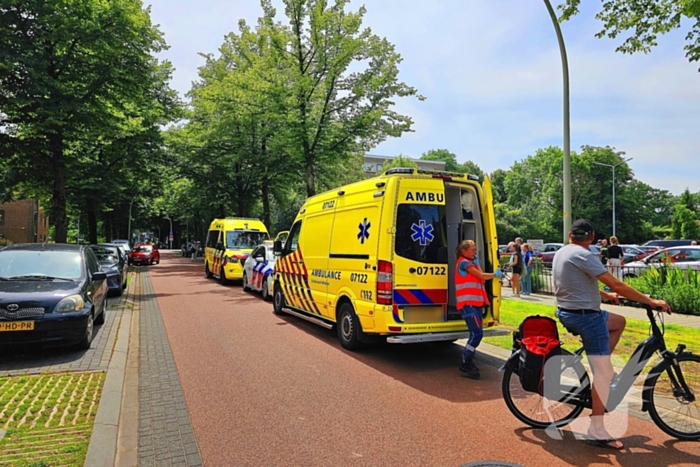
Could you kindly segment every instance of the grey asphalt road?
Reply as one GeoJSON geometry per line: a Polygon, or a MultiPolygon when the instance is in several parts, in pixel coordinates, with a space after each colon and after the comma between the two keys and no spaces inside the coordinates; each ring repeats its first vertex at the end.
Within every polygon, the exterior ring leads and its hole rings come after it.
{"type": "Polygon", "coordinates": [[[524,427],[508,411],[500,396],[500,374],[495,367],[482,363],[482,380],[476,381],[461,378],[456,368],[461,352],[460,346],[380,345],[356,353],[343,350],[333,332],[290,316],[274,316],[271,305],[255,294],[242,292],[240,285],[224,286],[205,278],[202,264],[171,254],[164,254],[160,265],[149,270],[204,466],[459,466],[481,460],[495,460],[529,466],[577,466],[700,465],[700,443],[677,441],[666,436],[654,424],[631,417],[623,441],[627,448],[621,452],[589,446],[565,430],[563,440],[551,439],[545,432],[524,427]]]}

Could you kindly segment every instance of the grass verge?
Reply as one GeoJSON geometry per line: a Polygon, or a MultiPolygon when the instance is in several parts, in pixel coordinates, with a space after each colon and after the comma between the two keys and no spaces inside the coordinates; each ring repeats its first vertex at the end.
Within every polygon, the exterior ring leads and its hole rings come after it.
{"type": "MultiPolygon", "coordinates": [[[[547,316],[556,320],[558,324],[560,337],[564,347],[568,350],[573,351],[581,347],[580,339],[572,335],[560,324],[554,313],[554,307],[550,305],[527,303],[517,300],[503,299],[500,311],[501,326],[511,330],[516,329],[527,316],[536,315],[547,316]]],[[[613,365],[621,366],[628,361],[638,344],[650,335],[650,325],[643,310],[639,309],[640,320],[627,318],[627,325],[613,356],[613,365]]],[[[679,342],[686,344],[688,350],[696,352],[700,351],[700,329],[672,324],[666,324],[665,329],[665,339],[668,348],[674,350],[679,342]]],[[[482,341],[506,349],[512,349],[512,335],[485,337],[482,341]]]]}
{"type": "Polygon", "coordinates": [[[0,466],[24,467],[83,466],[105,377],[105,372],[58,374],[0,378],[0,427],[7,432],[0,442],[0,466]]]}

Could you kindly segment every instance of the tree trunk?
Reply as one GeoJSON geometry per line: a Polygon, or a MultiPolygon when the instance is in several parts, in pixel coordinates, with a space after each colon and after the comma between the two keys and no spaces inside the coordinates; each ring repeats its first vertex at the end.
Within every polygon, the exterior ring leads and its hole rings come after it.
{"type": "Polygon", "coordinates": [[[62,133],[58,132],[50,134],[49,141],[53,173],[52,206],[52,211],[51,215],[55,228],[55,243],[67,243],[67,237],[66,197],[66,169],[63,151],[62,133]]]}
{"type": "Polygon", "coordinates": [[[95,204],[93,198],[88,200],[87,216],[88,222],[88,239],[90,244],[94,244],[98,243],[97,221],[97,217],[95,204]]]}
{"type": "Polygon", "coordinates": [[[308,161],[306,162],[305,179],[307,192],[307,196],[310,197],[316,195],[315,186],[315,176],[313,166],[313,161],[306,160],[308,161]]]}
{"type": "Polygon", "coordinates": [[[263,182],[262,189],[263,215],[265,225],[269,230],[271,227],[271,219],[270,204],[270,200],[269,183],[266,181],[263,182]]]}

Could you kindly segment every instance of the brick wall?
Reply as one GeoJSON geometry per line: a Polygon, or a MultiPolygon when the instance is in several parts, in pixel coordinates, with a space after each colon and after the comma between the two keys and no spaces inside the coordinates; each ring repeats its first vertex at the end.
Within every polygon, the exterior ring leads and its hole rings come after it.
{"type": "Polygon", "coordinates": [[[20,200],[12,202],[0,204],[0,242],[23,243],[44,242],[48,233],[48,217],[45,216],[43,210],[39,206],[37,217],[37,224],[35,229],[34,218],[35,200],[20,200]]]}

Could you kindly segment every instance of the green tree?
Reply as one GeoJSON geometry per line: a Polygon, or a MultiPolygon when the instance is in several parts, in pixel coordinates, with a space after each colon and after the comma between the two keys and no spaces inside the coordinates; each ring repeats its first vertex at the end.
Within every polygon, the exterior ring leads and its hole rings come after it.
{"type": "Polygon", "coordinates": [[[67,241],[67,210],[69,173],[82,166],[86,153],[74,150],[81,141],[102,133],[115,134],[135,119],[142,118],[142,101],[172,99],[166,84],[170,71],[169,63],[160,63],[151,55],[164,49],[166,45],[160,31],[151,24],[148,10],[143,10],[140,0],[124,0],[109,2],[94,0],[75,1],[61,0],[4,1],[0,11],[0,57],[12,57],[0,63],[0,141],[4,154],[8,154],[15,169],[13,183],[50,187],[51,219],[55,226],[55,241],[67,241]]]}
{"type": "Polygon", "coordinates": [[[672,221],[672,232],[673,238],[680,239],[696,239],[700,238],[700,227],[698,224],[698,218],[695,213],[683,204],[677,204],[674,209],[674,213],[672,221]]]}
{"type": "Polygon", "coordinates": [[[411,129],[412,121],[410,117],[402,115],[392,109],[396,97],[418,96],[415,89],[398,80],[398,66],[402,58],[387,40],[374,35],[370,30],[361,28],[366,8],[362,7],[356,12],[345,12],[349,0],[335,0],[331,6],[327,0],[283,0],[289,24],[285,26],[275,22],[275,11],[270,0],[261,0],[264,13],[263,21],[271,29],[271,39],[280,52],[279,73],[284,77],[289,87],[290,97],[286,114],[289,127],[289,139],[294,143],[289,152],[303,167],[307,196],[315,195],[317,170],[332,161],[345,159],[364,152],[389,137],[397,137],[411,129]]]}
{"type": "Polygon", "coordinates": [[[422,154],[420,158],[422,160],[437,161],[445,161],[445,170],[449,172],[464,173],[475,175],[479,178],[480,183],[483,182],[484,177],[484,173],[478,165],[472,161],[466,161],[462,163],[457,162],[457,156],[446,149],[437,149],[433,150],[430,150],[422,154]]]}
{"type": "Polygon", "coordinates": [[[698,203],[698,196],[691,193],[687,187],[679,198],[679,203],[684,205],[690,210],[697,214],[700,207],[700,203],[698,203]]]}
{"type": "Polygon", "coordinates": [[[405,155],[399,154],[393,158],[389,161],[385,161],[378,173],[383,174],[388,170],[392,168],[419,168],[416,162],[405,155]]]}
{"type": "Polygon", "coordinates": [[[507,173],[504,169],[498,169],[490,174],[490,178],[492,183],[492,188],[494,203],[505,203],[507,200],[507,194],[505,184],[507,173]]]}
{"type": "MultiPolygon", "coordinates": [[[[624,32],[630,31],[629,35],[615,51],[631,54],[637,52],[648,53],[657,43],[657,37],[673,30],[681,28],[682,24],[693,24],[686,35],[686,44],[684,48],[687,58],[692,62],[700,60],[700,0],[603,0],[602,10],[595,17],[603,22],[603,29],[595,35],[600,38],[606,36],[614,39],[624,32]]],[[[564,4],[557,6],[562,12],[560,20],[564,21],[579,13],[579,6],[582,0],[567,0],[564,4]]]]}
{"type": "Polygon", "coordinates": [[[460,165],[457,161],[457,156],[453,153],[446,149],[433,149],[426,152],[422,154],[420,158],[421,160],[436,161],[441,161],[445,162],[445,170],[449,172],[457,172],[462,173],[460,170],[460,165]]]}

